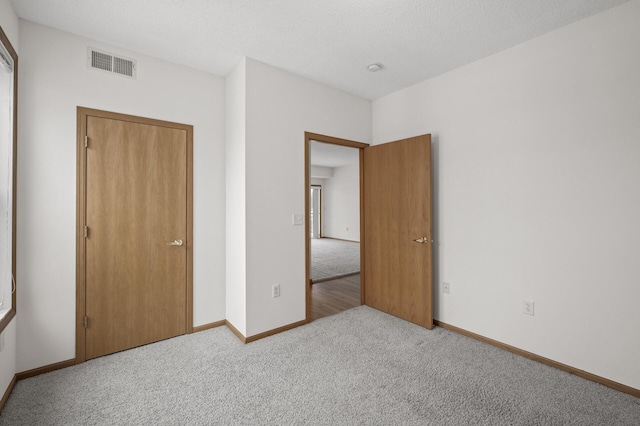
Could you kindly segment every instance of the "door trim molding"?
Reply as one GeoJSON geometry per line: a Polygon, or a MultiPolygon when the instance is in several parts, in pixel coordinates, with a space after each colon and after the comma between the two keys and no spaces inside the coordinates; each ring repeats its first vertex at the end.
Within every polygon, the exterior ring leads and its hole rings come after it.
{"type": "Polygon", "coordinates": [[[305,219],[304,223],[305,241],[305,302],[306,322],[311,322],[311,270],[310,247],[310,230],[309,225],[310,219],[309,215],[310,199],[309,193],[310,179],[310,142],[314,141],[359,149],[359,165],[360,209],[360,258],[361,268],[360,282],[361,304],[364,304],[365,287],[364,264],[364,217],[363,213],[364,199],[364,150],[369,144],[309,132],[305,132],[305,176],[304,180],[305,186],[304,190],[305,198],[305,219]]]}
{"type": "Polygon", "coordinates": [[[86,361],[84,318],[86,314],[86,299],[85,240],[84,236],[86,201],[86,160],[85,141],[87,117],[91,116],[183,130],[186,130],[187,190],[187,239],[186,249],[187,255],[186,276],[186,335],[194,332],[193,322],[193,126],[189,125],[111,112],[77,106],[77,118],[76,203],[76,355],[75,360],[76,364],[86,361]]]}

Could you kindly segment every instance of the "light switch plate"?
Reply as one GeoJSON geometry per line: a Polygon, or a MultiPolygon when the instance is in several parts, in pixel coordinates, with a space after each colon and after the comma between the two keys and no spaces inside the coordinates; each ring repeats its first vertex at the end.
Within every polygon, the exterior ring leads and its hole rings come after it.
{"type": "Polygon", "coordinates": [[[294,213],[292,216],[292,223],[294,226],[298,226],[303,225],[304,221],[304,215],[301,213],[294,213]]]}

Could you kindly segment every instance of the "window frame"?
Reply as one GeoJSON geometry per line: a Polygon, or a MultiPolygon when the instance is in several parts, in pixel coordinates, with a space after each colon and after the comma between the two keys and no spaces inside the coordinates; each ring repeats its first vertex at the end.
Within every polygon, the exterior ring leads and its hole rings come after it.
{"type": "Polygon", "coordinates": [[[16,279],[16,210],[17,212],[16,203],[17,198],[16,194],[17,182],[17,135],[18,131],[17,127],[18,121],[18,56],[8,37],[0,25],[0,41],[13,60],[13,115],[12,120],[13,124],[12,139],[13,148],[12,149],[12,198],[11,202],[12,216],[11,230],[12,240],[12,245],[11,270],[13,277],[14,290],[11,297],[11,307],[8,313],[3,316],[0,320],[0,334],[8,326],[16,315],[17,310],[16,303],[17,284],[16,279]]]}

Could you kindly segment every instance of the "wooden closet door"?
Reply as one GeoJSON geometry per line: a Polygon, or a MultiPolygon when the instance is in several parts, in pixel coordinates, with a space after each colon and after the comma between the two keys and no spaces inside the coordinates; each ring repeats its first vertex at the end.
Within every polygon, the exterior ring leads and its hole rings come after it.
{"type": "Polygon", "coordinates": [[[86,151],[86,217],[87,233],[85,241],[86,301],[86,359],[92,358],[176,336],[186,332],[187,294],[187,217],[188,209],[187,186],[187,135],[185,130],[116,119],[88,116],[86,125],[88,140],[86,151]]]}

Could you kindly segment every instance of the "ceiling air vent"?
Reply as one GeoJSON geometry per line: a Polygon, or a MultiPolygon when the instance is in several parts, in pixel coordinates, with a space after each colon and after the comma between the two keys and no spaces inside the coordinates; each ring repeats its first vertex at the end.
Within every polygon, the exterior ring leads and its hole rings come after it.
{"type": "Polygon", "coordinates": [[[87,65],[90,69],[100,70],[106,72],[113,73],[133,79],[136,79],[136,61],[128,58],[120,57],[110,53],[102,51],[90,47],[88,48],[87,65]]]}

